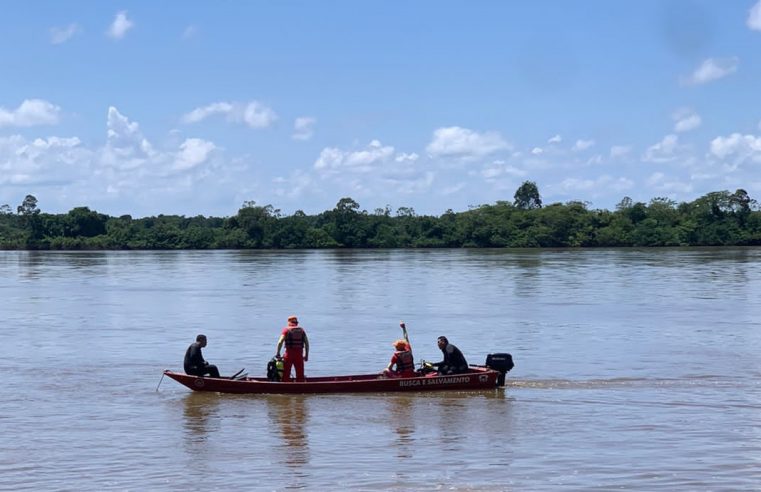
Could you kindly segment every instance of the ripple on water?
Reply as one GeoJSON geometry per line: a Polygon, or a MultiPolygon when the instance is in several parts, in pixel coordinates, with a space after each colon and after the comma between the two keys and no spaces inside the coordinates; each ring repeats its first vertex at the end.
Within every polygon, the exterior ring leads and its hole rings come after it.
{"type": "Polygon", "coordinates": [[[5,340],[0,372],[6,375],[0,400],[0,490],[247,490],[318,489],[389,490],[753,490],[761,481],[761,358],[761,250],[747,249],[516,251],[220,252],[0,253],[0,320],[5,340]],[[193,393],[167,379],[155,392],[163,368],[180,369],[184,350],[199,331],[210,336],[205,355],[228,375],[244,366],[252,374],[262,374],[285,316],[294,312],[302,319],[312,342],[308,374],[361,373],[380,370],[389,362],[391,342],[399,336],[398,319],[406,320],[417,359],[438,360],[435,338],[444,333],[476,364],[490,352],[512,352],[517,364],[505,390],[465,393],[355,395],[243,396],[193,393]]]}

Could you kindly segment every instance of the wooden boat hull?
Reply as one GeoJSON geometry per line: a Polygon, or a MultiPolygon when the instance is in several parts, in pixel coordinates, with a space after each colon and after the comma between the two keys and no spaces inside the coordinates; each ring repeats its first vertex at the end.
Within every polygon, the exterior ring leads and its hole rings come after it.
{"type": "Polygon", "coordinates": [[[455,390],[474,390],[496,388],[499,372],[486,367],[474,366],[466,373],[454,375],[441,375],[431,374],[409,378],[380,378],[378,374],[318,377],[309,378],[304,382],[275,382],[262,378],[248,378],[237,380],[222,378],[201,377],[165,370],[165,375],[194,391],[246,394],[293,394],[316,393],[357,393],[380,392],[409,392],[455,390]]]}

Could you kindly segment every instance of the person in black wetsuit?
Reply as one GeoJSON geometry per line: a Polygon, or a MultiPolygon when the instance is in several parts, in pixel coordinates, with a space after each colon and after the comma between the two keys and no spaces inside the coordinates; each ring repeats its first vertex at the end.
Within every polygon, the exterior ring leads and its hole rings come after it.
{"type": "Polygon", "coordinates": [[[444,336],[440,336],[437,340],[438,346],[443,353],[444,359],[440,362],[431,364],[438,369],[439,374],[445,375],[452,374],[460,374],[468,371],[468,364],[462,352],[455,346],[447,341],[449,340],[444,336]]]}
{"type": "Polygon", "coordinates": [[[203,357],[202,352],[202,348],[207,346],[207,339],[205,335],[200,334],[196,336],[196,341],[189,346],[185,354],[184,361],[184,369],[186,374],[200,376],[204,376],[208,374],[210,377],[219,378],[220,375],[217,367],[208,363],[203,357]]]}

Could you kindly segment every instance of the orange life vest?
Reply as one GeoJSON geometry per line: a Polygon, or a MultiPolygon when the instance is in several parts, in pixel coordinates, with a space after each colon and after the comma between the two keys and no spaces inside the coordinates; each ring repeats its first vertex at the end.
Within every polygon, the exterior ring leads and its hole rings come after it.
{"type": "Polygon", "coordinates": [[[412,353],[409,351],[395,351],[396,358],[396,372],[403,372],[414,371],[414,361],[412,353]]]}
{"type": "Polygon", "coordinates": [[[286,349],[296,349],[301,350],[304,346],[305,333],[304,329],[299,326],[292,326],[294,327],[289,327],[285,337],[285,345],[286,349]]]}

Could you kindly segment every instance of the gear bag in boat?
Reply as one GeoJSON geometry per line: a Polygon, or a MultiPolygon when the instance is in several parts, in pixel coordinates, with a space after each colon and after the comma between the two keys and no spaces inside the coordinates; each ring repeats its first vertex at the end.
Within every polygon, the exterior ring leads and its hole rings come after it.
{"type": "Polygon", "coordinates": [[[283,369],[283,363],[282,358],[273,357],[267,364],[267,377],[269,381],[282,381],[283,369]]]}

